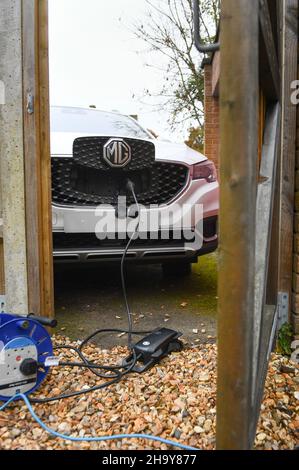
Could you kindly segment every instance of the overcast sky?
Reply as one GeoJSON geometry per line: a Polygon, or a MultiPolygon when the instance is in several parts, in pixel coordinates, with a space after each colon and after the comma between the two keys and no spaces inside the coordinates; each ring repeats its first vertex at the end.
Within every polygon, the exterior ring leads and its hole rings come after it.
{"type": "Polygon", "coordinates": [[[94,104],[97,108],[109,111],[116,110],[125,114],[138,114],[141,124],[175,140],[180,140],[178,135],[171,135],[167,127],[167,113],[153,112],[152,106],[145,106],[139,102],[143,91],[146,87],[152,91],[158,90],[161,86],[163,78],[162,73],[153,68],[145,67],[146,62],[157,61],[157,57],[150,57],[144,42],[135,38],[130,28],[135,21],[144,21],[147,8],[145,0],[49,0],[50,12],[50,76],[51,104],[57,105],[87,106],[94,104]]]}

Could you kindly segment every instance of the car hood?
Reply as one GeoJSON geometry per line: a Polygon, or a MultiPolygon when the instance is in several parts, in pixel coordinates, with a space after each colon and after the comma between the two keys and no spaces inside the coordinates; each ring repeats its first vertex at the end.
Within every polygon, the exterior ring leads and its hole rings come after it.
{"type": "MultiPolygon", "coordinates": [[[[156,151],[155,156],[156,160],[165,161],[175,161],[181,163],[186,163],[189,165],[193,165],[208,160],[205,156],[184,144],[180,144],[148,139],[155,145],[156,151]]],[[[51,156],[68,156],[72,155],[73,143],[76,138],[83,137],[94,137],[94,134],[83,134],[52,132],[51,135],[51,156]]],[[[108,141],[111,136],[107,136],[108,141]]]]}

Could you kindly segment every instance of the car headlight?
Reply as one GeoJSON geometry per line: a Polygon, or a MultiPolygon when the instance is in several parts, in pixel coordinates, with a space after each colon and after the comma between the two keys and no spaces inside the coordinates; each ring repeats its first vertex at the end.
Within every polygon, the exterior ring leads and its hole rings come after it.
{"type": "Polygon", "coordinates": [[[215,166],[213,162],[209,160],[206,161],[198,164],[193,165],[193,177],[192,175],[193,180],[205,179],[208,183],[212,183],[217,181],[217,171],[215,166]]]}

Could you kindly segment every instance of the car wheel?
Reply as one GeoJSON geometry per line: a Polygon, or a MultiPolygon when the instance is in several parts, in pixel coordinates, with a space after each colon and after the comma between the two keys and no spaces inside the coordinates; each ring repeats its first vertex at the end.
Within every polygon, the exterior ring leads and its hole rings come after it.
{"type": "Polygon", "coordinates": [[[164,263],[162,265],[164,277],[183,277],[188,276],[191,274],[192,270],[192,264],[189,262],[185,262],[180,261],[176,262],[172,262],[164,263]]]}

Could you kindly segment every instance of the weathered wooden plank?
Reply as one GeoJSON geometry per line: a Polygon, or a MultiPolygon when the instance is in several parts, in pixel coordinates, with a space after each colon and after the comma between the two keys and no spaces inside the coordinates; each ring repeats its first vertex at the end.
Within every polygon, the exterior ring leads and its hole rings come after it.
{"type": "Polygon", "coordinates": [[[291,103],[290,96],[291,82],[297,79],[298,45],[298,0],[285,0],[285,21],[283,33],[283,83],[282,106],[282,143],[281,166],[281,182],[280,222],[279,273],[279,292],[288,292],[290,301],[290,310],[291,312],[292,276],[292,258],[293,252],[292,248],[294,217],[295,165],[296,167],[296,126],[297,108],[291,103]]]}
{"type": "Polygon", "coordinates": [[[54,289],[53,266],[53,249],[52,226],[52,194],[51,171],[50,144],[50,109],[49,86],[49,60],[48,31],[49,26],[48,15],[48,0],[42,2],[38,2],[39,35],[38,41],[39,45],[39,84],[40,124],[39,126],[41,147],[40,148],[41,194],[41,217],[42,257],[43,303],[43,314],[49,317],[54,317],[54,289]]]}
{"type": "Polygon", "coordinates": [[[54,315],[53,296],[52,238],[51,213],[51,184],[49,118],[49,90],[47,12],[47,0],[23,0],[23,63],[24,85],[24,119],[25,153],[26,195],[27,256],[28,262],[28,277],[30,286],[29,295],[29,309],[34,313],[51,317],[54,315]],[[28,109],[30,101],[34,109],[28,109]]]}
{"type": "Polygon", "coordinates": [[[257,175],[259,175],[262,156],[262,150],[264,135],[265,124],[266,112],[266,101],[265,96],[262,90],[260,90],[259,109],[259,139],[258,148],[259,154],[257,171],[257,175]]]}
{"type": "Polygon", "coordinates": [[[258,119],[259,103],[258,60],[259,0],[222,0],[222,7],[220,102],[221,140],[220,172],[221,178],[219,280],[218,349],[217,434],[217,449],[247,449],[251,447],[250,437],[252,376],[252,344],[254,297],[256,201],[257,183],[256,173],[258,162],[258,119]],[[231,44],[239,44],[232,54],[231,44]]]}
{"type": "Polygon", "coordinates": [[[25,190],[26,212],[27,257],[28,267],[27,266],[29,288],[28,291],[29,311],[41,315],[41,288],[40,265],[40,244],[39,240],[40,226],[39,222],[40,206],[40,189],[39,176],[40,172],[39,163],[39,152],[40,146],[38,128],[39,124],[38,101],[38,95],[36,94],[37,82],[37,68],[36,41],[37,21],[35,0],[23,0],[22,9],[23,49],[23,75],[24,97],[23,107],[24,121],[24,146],[25,168],[25,190]],[[28,107],[30,97],[34,100],[32,104],[34,108],[31,113],[28,107]]]}
{"type": "Polygon", "coordinates": [[[264,47],[261,49],[260,72],[263,89],[267,96],[269,98],[274,100],[279,98],[280,94],[280,72],[277,51],[269,9],[267,0],[260,0],[260,18],[261,34],[263,41],[262,43],[264,47]]]}

